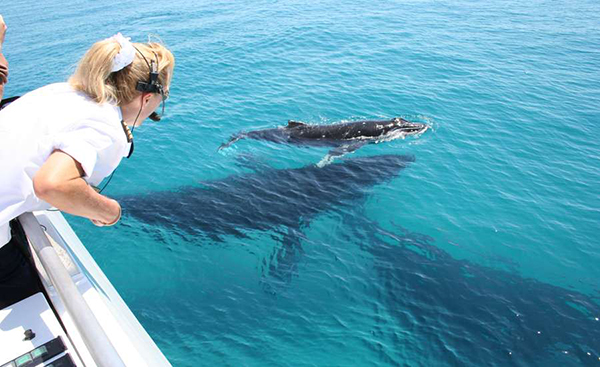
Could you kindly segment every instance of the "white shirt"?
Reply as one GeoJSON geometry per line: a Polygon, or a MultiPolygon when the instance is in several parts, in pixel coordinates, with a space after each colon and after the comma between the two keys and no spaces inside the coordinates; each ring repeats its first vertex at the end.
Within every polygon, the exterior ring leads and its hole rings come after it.
{"type": "Polygon", "coordinates": [[[74,91],[67,83],[58,83],[43,87],[26,94],[0,111],[0,247],[9,242],[10,238],[9,221],[23,213],[30,211],[47,209],[51,206],[35,196],[33,185],[33,178],[38,170],[54,150],[62,150],[80,163],[85,173],[84,179],[90,184],[97,185],[117,167],[123,157],[128,155],[130,147],[121,123],[122,118],[120,108],[110,104],[98,104],[83,93],[74,91]]]}

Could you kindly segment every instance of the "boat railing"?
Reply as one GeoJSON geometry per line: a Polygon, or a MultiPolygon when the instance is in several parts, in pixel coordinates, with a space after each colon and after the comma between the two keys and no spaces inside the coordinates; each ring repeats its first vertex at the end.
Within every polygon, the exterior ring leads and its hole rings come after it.
{"type": "Polygon", "coordinates": [[[31,212],[21,214],[18,218],[34,250],[56,291],[72,319],[95,363],[100,367],[125,367],[124,363],[78,289],[58,255],[43,231],[38,221],[31,212]]]}

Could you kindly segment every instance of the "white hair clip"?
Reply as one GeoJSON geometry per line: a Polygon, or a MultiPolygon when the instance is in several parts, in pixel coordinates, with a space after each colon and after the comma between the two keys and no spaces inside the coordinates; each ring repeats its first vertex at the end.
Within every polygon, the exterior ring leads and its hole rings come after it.
{"type": "Polygon", "coordinates": [[[130,37],[124,37],[120,32],[108,39],[111,40],[115,40],[120,44],[121,48],[120,52],[114,57],[112,64],[111,72],[115,72],[119,71],[132,63],[135,57],[136,52],[134,47],[130,41],[130,37]]]}

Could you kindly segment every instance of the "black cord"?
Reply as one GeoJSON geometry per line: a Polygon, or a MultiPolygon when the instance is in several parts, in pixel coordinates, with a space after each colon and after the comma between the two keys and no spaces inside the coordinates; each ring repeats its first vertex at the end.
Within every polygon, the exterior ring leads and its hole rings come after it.
{"type": "Polygon", "coordinates": [[[101,194],[108,185],[112,179],[113,176],[116,171],[117,167],[111,174],[108,179],[104,186],[96,192],[98,192],[98,194],[101,194]]]}

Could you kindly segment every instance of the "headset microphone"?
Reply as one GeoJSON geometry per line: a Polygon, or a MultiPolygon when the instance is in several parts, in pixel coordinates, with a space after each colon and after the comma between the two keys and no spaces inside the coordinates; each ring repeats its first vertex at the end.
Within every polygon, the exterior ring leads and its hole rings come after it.
{"type": "Polygon", "coordinates": [[[161,116],[155,112],[152,112],[149,116],[150,119],[154,121],[156,121],[156,122],[161,120],[161,116]]]}

